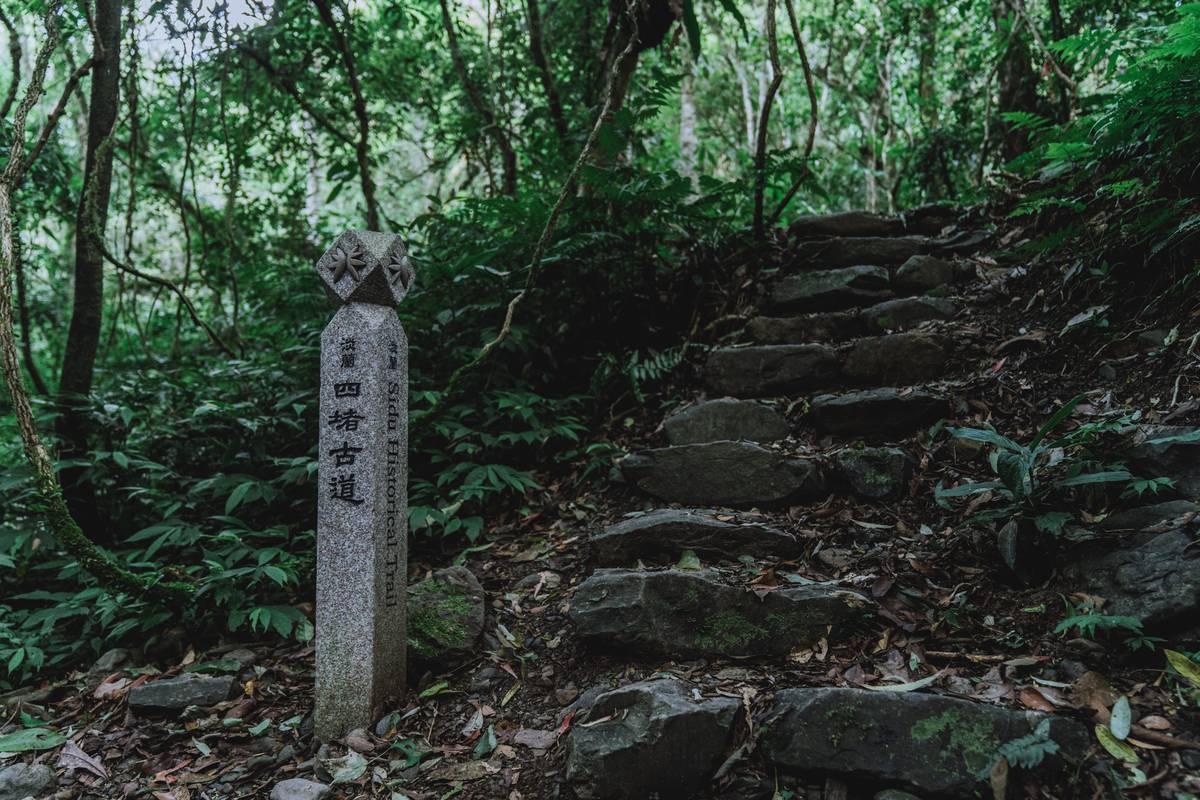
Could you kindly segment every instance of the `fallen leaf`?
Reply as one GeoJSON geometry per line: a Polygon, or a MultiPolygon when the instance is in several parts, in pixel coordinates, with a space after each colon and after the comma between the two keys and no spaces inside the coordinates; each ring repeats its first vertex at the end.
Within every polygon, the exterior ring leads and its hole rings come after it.
{"type": "Polygon", "coordinates": [[[1139,726],[1146,729],[1159,731],[1172,729],[1171,722],[1164,717],[1157,715],[1147,715],[1138,721],[1139,726]]]}
{"type": "Polygon", "coordinates": [[[1096,725],[1094,730],[1097,739],[1107,752],[1117,759],[1131,763],[1137,763],[1139,759],[1135,751],[1127,744],[1117,739],[1106,725],[1096,725]]]}
{"type": "Polygon", "coordinates": [[[1194,662],[1185,654],[1174,650],[1165,649],[1164,653],[1170,666],[1180,675],[1195,687],[1200,687],[1200,666],[1194,662]]]}
{"type": "Polygon", "coordinates": [[[557,739],[557,735],[554,731],[546,730],[528,729],[522,728],[513,736],[513,742],[520,745],[534,749],[545,750],[551,748],[555,743],[557,739]]]}
{"type": "Polygon", "coordinates": [[[73,742],[68,740],[63,746],[58,758],[57,765],[69,771],[82,769],[104,780],[108,780],[108,773],[99,760],[89,755],[73,742]]]}
{"type": "Polygon", "coordinates": [[[1019,701],[1026,707],[1035,710],[1049,712],[1053,710],[1054,706],[1038,691],[1032,688],[1024,688],[1018,694],[1019,701]]]}

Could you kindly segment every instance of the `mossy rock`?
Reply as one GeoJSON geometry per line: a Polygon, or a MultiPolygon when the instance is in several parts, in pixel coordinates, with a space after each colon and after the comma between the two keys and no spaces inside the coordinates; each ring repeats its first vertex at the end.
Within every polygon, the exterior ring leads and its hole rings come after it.
{"type": "Polygon", "coordinates": [[[761,598],[743,586],[729,583],[715,570],[681,570],[647,571],[620,569],[599,569],[579,586],[569,612],[581,637],[593,644],[663,657],[684,658],[718,655],[744,657],[778,655],[813,644],[822,637],[840,638],[858,629],[869,614],[869,601],[858,593],[826,585],[785,586],[761,598]]]}
{"type": "Polygon", "coordinates": [[[410,587],[408,593],[408,644],[410,656],[419,661],[446,663],[472,655],[483,630],[485,617],[485,592],[475,577],[466,567],[451,567],[435,571],[431,577],[410,587]]]}
{"type": "MultiPolygon", "coordinates": [[[[1045,715],[932,694],[876,692],[860,689],[820,688],[779,691],[762,741],[767,762],[782,772],[802,775],[831,774],[857,785],[906,789],[937,797],[966,798],[990,796],[987,780],[1004,744],[1031,735],[1045,715]]],[[[1048,734],[1058,745],[1058,754],[1046,758],[1034,768],[1038,782],[1053,783],[1070,779],[1064,763],[1082,759],[1088,748],[1088,731],[1072,718],[1051,716],[1048,734]]],[[[1009,787],[1020,787],[1026,776],[1014,768],[1009,787]]]]}

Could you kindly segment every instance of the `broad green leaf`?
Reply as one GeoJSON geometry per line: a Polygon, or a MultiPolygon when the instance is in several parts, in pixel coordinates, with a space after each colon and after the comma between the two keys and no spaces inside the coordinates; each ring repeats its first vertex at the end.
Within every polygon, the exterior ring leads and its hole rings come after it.
{"type": "Polygon", "coordinates": [[[954,498],[967,496],[981,493],[986,491],[1005,488],[1003,483],[999,481],[988,481],[961,485],[950,489],[937,488],[935,491],[937,498],[954,498]]]}
{"type": "Polygon", "coordinates": [[[688,549],[683,552],[676,565],[676,569],[693,571],[702,569],[701,562],[695,551],[688,549]]]}
{"type": "Polygon", "coordinates": [[[1014,441],[991,430],[983,429],[949,427],[948,432],[955,437],[993,445],[1014,453],[1023,454],[1026,450],[1014,441]]]}
{"type": "Polygon", "coordinates": [[[1033,451],[1045,438],[1051,432],[1069,416],[1077,405],[1085,399],[1085,394],[1078,394],[1066,403],[1057,411],[1050,418],[1039,430],[1030,443],[1029,448],[1033,451]]]}
{"type": "Polygon", "coordinates": [[[1128,481],[1132,477],[1129,472],[1122,470],[1114,471],[1087,473],[1059,480],[1054,483],[1059,487],[1067,487],[1128,481]]]}
{"type": "Polygon", "coordinates": [[[46,728],[27,728],[0,736],[0,752],[12,753],[52,749],[61,745],[68,737],[46,728]]]}
{"type": "Polygon", "coordinates": [[[701,34],[695,11],[695,0],[682,0],[682,19],[687,35],[693,59],[698,59],[701,52],[701,34]]]}
{"type": "Polygon", "coordinates": [[[1193,661],[1184,653],[1165,648],[1164,653],[1169,664],[1181,676],[1195,687],[1200,688],[1200,665],[1193,661]]]}
{"type": "Polygon", "coordinates": [[[1118,759],[1130,763],[1137,763],[1139,759],[1136,752],[1131,746],[1116,738],[1108,726],[1102,725],[1095,725],[1095,736],[1100,744],[1109,754],[1118,759]]]}

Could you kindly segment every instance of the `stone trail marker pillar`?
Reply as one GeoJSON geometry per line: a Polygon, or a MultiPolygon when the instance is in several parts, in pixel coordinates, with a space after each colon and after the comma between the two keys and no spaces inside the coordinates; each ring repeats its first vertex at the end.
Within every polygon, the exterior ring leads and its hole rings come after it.
{"type": "Polygon", "coordinates": [[[315,734],[322,740],[337,739],[356,727],[367,727],[381,712],[385,700],[402,696],[406,682],[407,460],[408,343],[395,309],[412,285],[414,274],[405,246],[396,235],[354,230],[343,233],[315,265],[329,296],[340,306],[321,336],[319,479],[317,537],[315,734]]]}

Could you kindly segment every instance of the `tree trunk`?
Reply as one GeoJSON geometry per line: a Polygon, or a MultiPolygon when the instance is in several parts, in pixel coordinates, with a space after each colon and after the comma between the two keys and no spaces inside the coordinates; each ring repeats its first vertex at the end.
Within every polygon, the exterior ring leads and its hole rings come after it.
{"type": "MultiPolygon", "coordinates": [[[[999,87],[998,110],[1001,114],[1013,112],[1035,113],[1037,109],[1037,85],[1038,77],[1033,68],[1029,46],[1019,34],[1021,23],[1010,11],[1004,0],[992,0],[992,11],[998,34],[1002,38],[1007,36],[1008,43],[1002,56],[998,71],[999,87]]],[[[1030,143],[1027,132],[1003,121],[999,125],[1001,132],[1001,153],[1004,160],[1009,161],[1027,151],[1030,143]]]]}
{"type": "Polygon", "coordinates": [[[537,0],[526,0],[528,19],[530,55],[538,71],[546,99],[548,111],[561,145],[565,148],[568,143],[569,131],[561,102],[554,81],[552,72],[545,54],[542,22],[537,0]]]}
{"type": "Polygon", "coordinates": [[[697,158],[699,145],[696,127],[697,118],[694,93],[695,71],[695,64],[689,51],[683,55],[685,69],[680,90],[679,154],[679,172],[690,181],[694,191],[698,186],[697,158]]]}
{"type": "MultiPolygon", "coordinates": [[[[62,442],[61,454],[64,459],[84,458],[89,450],[90,426],[88,403],[101,328],[103,305],[103,257],[101,243],[106,228],[112,177],[113,143],[111,139],[118,111],[119,89],[119,53],[121,37],[121,0],[97,0],[95,7],[94,69],[91,83],[84,179],[76,216],[74,298],[59,386],[59,412],[57,431],[62,442]]],[[[94,487],[81,467],[63,469],[63,482],[68,508],[85,533],[94,537],[107,529],[99,520],[94,487]]]]}

